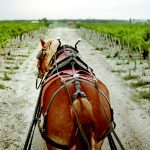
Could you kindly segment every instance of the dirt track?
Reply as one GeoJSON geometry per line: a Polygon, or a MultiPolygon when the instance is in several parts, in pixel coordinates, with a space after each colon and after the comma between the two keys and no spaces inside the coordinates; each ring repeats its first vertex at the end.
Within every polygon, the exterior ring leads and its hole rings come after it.
{"type": "MultiPolygon", "coordinates": [[[[120,138],[126,150],[150,150],[150,117],[135,103],[130,99],[130,89],[126,85],[124,81],[110,71],[109,65],[106,63],[105,58],[101,56],[99,52],[94,50],[94,48],[85,41],[83,39],[78,48],[83,59],[89,66],[93,68],[96,75],[100,80],[104,82],[110,91],[111,103],[114,110],[114,116],[117,126],[115,130],[120,138]]],[[[5,149],[12,150],[16,149],[20,150],[22,148],[29,125],[32,118],[32,115],[38,95],[39,90],[38,92],[35,88],[35,75],[36,71],[35,68],[36,60],[35,56],[37,52],[35,50],[28,59],[22,66],[17,73],[13,76],[13,80],[8,83],[11,89],[4,90],[0,90],[0,95],[1,111],[0,118],[1,116],[0,125],[0,143],[0,149],[5,150],[5,149]]],[[[67,44],[74,45],[77,40],[81,37],[77,34],[75,29],[65,28],[56,28],[48,30],[49,32],[45,38],[55,38],[59,37],[63,42],[61,43],[67,44]]],[[[39,148],[39,146],[43,145],[43,140],[39,139],[38,132],[37,132],[33,142],[33,150],[41,150],[43,146],[39,148]],[[40,143],[37,147],[37,143],[40,143]]],[[[106,141],[104,149],[109,149],[106,141]]]]}

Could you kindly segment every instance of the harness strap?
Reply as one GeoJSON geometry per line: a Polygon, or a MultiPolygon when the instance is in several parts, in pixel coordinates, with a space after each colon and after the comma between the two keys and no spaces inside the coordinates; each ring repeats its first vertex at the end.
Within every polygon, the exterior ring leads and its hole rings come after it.
{"type": "Polygon", "coordinates": [[[64,145],[57,143],[51,139],[42,131],[40,131],[42,138],[49,144],[50,144],[59,149],[68,150],[67,147],[69,146],[65,145],[64,145]]]}
{"type": "MultiPolygon", "coordinates": [[[[62,86],[58,88],[52,96],[49,101],[46,109],[45,116],[49,115],[48,114],[49,109],[55,97],[65,86],[66,85],[62,85],[62,86]]],[[[68,85],[72,83],[72,79],[71,81],[68,81],[67,85],[68,83],[68,85]]]]}
{"type": "MultiPolygon", "coordinates": [[[[115,131],[113,127],[111,122],[108,117],[104,106],[102,101],[101,100],[102,105],[103,111],[108,124],[111,130],[117,141],[119,145],[122,150],[126,150],[125,149],[122,144],[115,131]]],[[[110,136],[112,134],[108,135],[108,138],[112,140],[114,139],[110,136]]],[[[96,87],[98,90],[99,87],[98,86],[97,79],[96,81],[96,87]]],[[[102,93],[102,94],[104,96],[105,96],[106,99],[107,97],[102,93]]],[[[100,97],[100,101],[101,99],[100,97]]],[[[114,144],[113,142],[112,144],[114,144]]],[[[110,108],[111,108],[111,107],[110,106],[110,108]]],[[[115,149],[114,148],[114,150],[115,150],[115,149]]]]}
{"type": "Polygon", "coordinates": [[[73,108],[74,108],[74,110],[77,122],[78,126],[79,129],[85,143],[86,143],[88,150],[90,150],[90,145],[87,138],[82,126],[79,119],[78,120],[78,116],[75,108],[73,104],[74,99],[75,100],[77,97],[79,93],[80,89],[80,87],[79,82],[75,84],[76,88],[76,91],[74,95],[73,96],[73,100],[72,102],[72,99],[68,88],[66,84],[67,83],[63,81],[63,85],[64,84],[69,98],[73,108]]]}
{"type": "Polygon", "coordinates": [[[82,69],[87,71],[93,74],[94,74],[92,69],[85,63],[81,60],[79,56],[72,54],[66,57],[62,60],[58,62],[56,61],[55,60],[54,67],[52,70],[50,70],[46,77],[47,78],[56,72],[60,69],[64,67],[64,66],[68,66],[67,65],[72,63],[73,62],[82,68],[82,69]]]}

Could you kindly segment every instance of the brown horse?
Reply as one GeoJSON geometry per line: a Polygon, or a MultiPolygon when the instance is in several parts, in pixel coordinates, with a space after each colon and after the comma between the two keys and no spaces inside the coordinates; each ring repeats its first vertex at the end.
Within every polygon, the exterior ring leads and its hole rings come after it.
{"type": "Polygon", "coordinates": [[[82,60],[79,56],[79,53],[77,49],[68,45],[61,46],[60,41],[56,40],[50,40],[46,42],[43,40],[41,40],[42,47],[37,56],[38,61],[37,65],[39,72],[39,78],[44,78],[41,88],[41,97],[40,95],[41,102],[42,114],[43,118],[39,126],[42,137],[46,140],[48,150],[56,149],[81,150],[96,150],[101,149],[102,144],[104,139],[110,131],[110,125],[113,120],[113,116],[110,105],[109,98],[109,92],[105,85],[99,80],[95,76],[91,68],[85,63],[82,60]]]}

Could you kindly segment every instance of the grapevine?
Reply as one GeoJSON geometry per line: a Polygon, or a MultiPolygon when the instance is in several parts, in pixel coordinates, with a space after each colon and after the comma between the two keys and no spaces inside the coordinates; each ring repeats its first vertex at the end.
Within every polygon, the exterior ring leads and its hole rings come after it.
{"type": "Polygon", "coordinates": [[[23,22],[0,22],[0,47],[4,48],[9,41],[14,37],[18,36],[22,36],[25,33],[32,32],[30,31],[36,30],[41,27],[47,25],[44,23],[39,23],[23,22]]]}
{"type": "Polygon", "coordinates": [[[125,46],[127,46],[129,42],[132,50],[133,51],[138,51],[139,49],[139,44],[141,48],[143,53],[147,52],[147,54],[150,50],[150,25],[148,24],[99,24],[81,23],[77,23],[78,28],[79,27],[82,27],[90,29],[96,31],[96,32],[106,34],[111,37],[111,36],[114,37],[118,38],[123,42],[127,45],[125,46]]]}

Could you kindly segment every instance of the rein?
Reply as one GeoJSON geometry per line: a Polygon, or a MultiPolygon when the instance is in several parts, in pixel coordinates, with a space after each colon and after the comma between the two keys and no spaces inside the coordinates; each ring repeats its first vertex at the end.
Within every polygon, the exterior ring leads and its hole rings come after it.
{"type": "Polygon", "coordinates": [[[25,143],[23,149],[24,150],[31,150],[31,147],[34,134],[35,129],[37,122],[41,115],[42,109],[40,105],[40,99],[42,94],[42,90],[41,90],[39,95],[38,100],[36,104],[36,106],[34,112],[34,113],[31,124],[30,123],[30,128],[29,128],[25,143]]]}
{"type": "Polygon", "coordinates": [[[38,71],[40,72],[41,71],[43,75],[42,79],[41,79],[39,84],[38,85],[39,73],[38,74],[36,80],[36,89],[40,89],[39,88],[44,80],[44,73],[42,69],[42,65],[44,58],[46,54],[44,54],[41,59],[40,66],[38,67],[38,71]]]}

